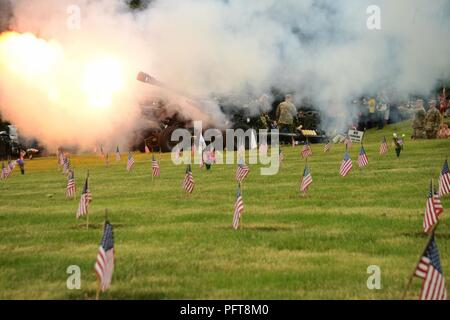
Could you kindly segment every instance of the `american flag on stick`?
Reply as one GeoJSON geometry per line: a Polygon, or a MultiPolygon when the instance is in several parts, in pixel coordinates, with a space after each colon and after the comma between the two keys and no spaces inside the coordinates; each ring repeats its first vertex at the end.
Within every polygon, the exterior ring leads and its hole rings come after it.
{"type": "Polygon", "coordinates": [[[365,147],[361,146],[360,152],[358,156],[358,164],[360,168],[367,166],[369,162],[368,163],[368,158],[364,148],[365,147]]]}
{"type": "Polygon", "coordinates": [[[249,173],[249,168],[244,162],[242,158],[240,158],[236,172],[235,177],[238,183],[242,183],[249,173]]]}
{"type": "Polygon", "coordinates": [[[115,155],[116,161],[121,161],[121,155],[119,150],[119,146],[116,147],[116,151],[115,155]]]}
{"type": "Polygon", "coordinates": [[[324,153],[326,153],[330,151],[331,149],[331,142],[329,141],[325,144],[324,149],[324,153]]]}
{"type": "Polygon", "coordinates": [[[309,142],[307,141],[306,141],[302,149],[301,154],[302,158],[307,158],[313,155],[312,150],[312,149],[309,142]]]}
{"type": "Polygon", "coordinates": [[[89,178],[89,174],[88,172],[85,182],[82,193],[80,199],[79,205],[76,216],[77,218],[78,219],[83,216],[88,214],[88,209],[89,205],[92,200],[92,195],[89,189],[88,182],[89,178]]]}
{"type": "Polygon", "coordinates": [[[237,230],[239,227],[240,222],[244,207],[241,191],[240,187],[240,183],[238,186],[237,192],[235,205],[233,219],[233,225],[232,223],[233,229],[237,230]]]}
{"type": "Polygon", "coordinates": [[[349,138],[348,134],[344,140],[344,143],[347,149],[350,149],[352,145],[352,141],[350,137],[349,138]]]}
{"type": "Polygon", "coordinates": [[[67,185],[66,190],[66,194],[67,198],[72,199],[74,198],[76,190],[75,179],[74,175],[74,171],[72,168],[69,172],[67,185]]]}
{"type": "Polygon", "coordinates": [[[127,167],[126,165],[126,169],[129,173],[131,171],[135,163],[134,159],[131,153],[132,152],[129,152],[128,156],[127,167]]]}
{"type": "Polygon", "coordinates": [[[300,184],[300,192],[302,193],[306,193],[308,189],[308,188],[312,183],[313,181],[312,176],[307,165],[305,165],[305,166],[302,178],[300,184]]]}
{"type": "Polygon", "coordinates": [[[109,153],[107,152],[105,156],[105,166],[109,166],[109,153]]]}
{"type": "Polygon", "coordinates": [[[379,150],[380,155],[385,155],[388,151],[388,145],[386,139],[386,137],[382,137],[384,138],[381,141],[380,148],[380,152],[379,150]]]}
{"type": "Polygon", "coordinates": [[[64,157],[63,168],[63,174],[66,175],[69,173],[70,167],[70,158],[67,156],[64,157]]]}
{"type": "Polygon", "coordinates": [[[433,229],[434,225],[438,222],[439,218],[443,211],[443,207],[439,197],[434,191],[433,186],[432,180],[430,183],[430,187],[426,205],[423,225],[425,233],[429,233],[433,229]]]}
{"type": "Polygon", "coordinates": [[[190,165],[187,165],[185,177],[183,181],[182,185],[184,189],[187,193],[192,193],[193,189],[194,189],[195,183],[193,177],[193,176],[190,165]]]}
{"type": "Polygon", "coordinates": [[[434,232],[433,232],[425,250],[416,267],[414,275],[423,280],[419,300],[447,300],[447,293],[445,279],[440,261],[438,248],[436,244],[434,232]]]}
{"type": "Polygon", "coordinates": [[[347,176],[351,170],[352,168],[352,161],[349,155],[348,150],[346,150],[343,160],[341,163],[340,170],[340,175],[343,177],[347,176]]]}
{"type": "MultiPolygon", "coordinates": [[[[94,268],[97,278],[99,282],[99,290],[105,292],[110,286],[113,273],[114,269],[114,237],[113,226],[109,221],[105,221],[103,234],[94,268]]],[[[98,297],[98,292],[97,293],[97,299],[98,297]]]]}
{"type": "Polygon", "coordinates": [[[59,166],[63,166],[64,164],[64,155],[62,151],[63,150],[58,150],[58,164],[59,166]]]}
{"type": "Polygon", "coordinates": [[[1,178],[5,180],[9,177],[11,172],[10,171],[9,166],[5,166],[4,162],[2,162],[2,167],[1,178]]]}
{"type": "Polygon", "coordinates": [[[160,175],[160,168],[158,162],[153,154],[152,159],[152,176],[155,177],[159,177],[160,175]]]}
{"type": "Polygon", "coordinates": [[[439,179],[439,196],[441,197],[446,195],[450,193],[450,173],[449,169],[448,160],[446,159],[443,166],[439,179]]]}
{"type": "Polygon", "coordinates": [[[283,152],[281,148],[280,147],[279,154],[279,162],[280,164],[284,161],[285,157],[283,152]]]}
{"type": "Polygon", "coordinates": [[[12,173],[15,168],[16,164],[16,161],[10,161],[12,160],[8,161],[8,165],[10,170],[10,174],[12,173]]]}

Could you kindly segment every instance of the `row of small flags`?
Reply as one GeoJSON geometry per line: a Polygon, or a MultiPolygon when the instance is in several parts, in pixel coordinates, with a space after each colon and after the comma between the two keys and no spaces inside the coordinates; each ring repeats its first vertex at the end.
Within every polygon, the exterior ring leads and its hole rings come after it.
{"type": "MultiPolygon", "coordinates": [[[[426,233],[432,230],[432,237],[428,244],[420,261],[415,270],[414,275],[423,279],[424,283],[421,294],[421,299],[429,299],[446,298],[445,282],[439,260],[439,255],[435,241],[434,232],[436,226],[440,215],[443,211],[442,205],[431,183],[430,188],[430,192],[425,213],[424,224],[424,229],[426,233]],[[442,280],[439,280],[440,273],[442,280]]],[[[106,220],[102,241],[99,250],[95,268],[100,284],[99,288],[104,291],[109,287],[114,266],[114,250],[112,230],[112,225],[106,220]]],[[[241,186],[242,183],[249,173],[249,167],[240,159],[237,167],[235,176],[238,186],[232,224],[233,229],[238,229],[241,224],[241,220],[244,209],[241,186]]],[[[439,179],[439,196],[450,193],[450,174],[447,161],[446,160],[439,179]]],[[[92,199],[88,187],[88,178],[87,176],[81,199],[77,215],[87,214],[87,207],[92,199]]],[[[187,165],[185,176],[182,185],[186,193],[192,193],[195,187],[195,183],[190,165],[187,165]]],[[[306,164],[305,166],[300,184],[300,193],[306,193],[313,180],[309,169],[306,164]]],[[[346,176],[351,169],[352,165],[348,152],[348,148],[351,142],[346,143],[346,150],[340,172],[342,176],[346,176]]],[[[368,164],[368,160],[367,155],[362,145],[357,162],[361,168],[368,164]]],[[[158,163],[153,154],[152,161],[152,176],[159,176],[160,170],[158,163]]],[[[308,157],[312,155],[312,149],[308,142],[302,150],[302,156],[308,157]]],[[[380,146],[380,154],[386,154],[388,149],[385,137],[380,146]]],[[[130,171],[134,164],[134,160],[130,152],[127,165],[127,170],[130,171]]],[[[283,154],[280,148],[280,156],[283,154]]]]}
{"type": "Polygon", "coordinates": [[[421,291],[419,297],[420,300],[447,300],[447,292],[444,274],[443,273],[439,255],[439,251],[436,242],[435,232],[439,223],[439,219],[444,210],[440,198],[446,195],[450,194],[450,173],[447,159],[445,161],[439,177],[439,189],[438,193],[433,186],[433,180],[431,180],[427,199],[425,207],[423,226],[424,233],[429,234],[428,241],[410,278],[406,289],[403,296],[405,296],[411,284],[413,276],[422,279],[421,291]]]}

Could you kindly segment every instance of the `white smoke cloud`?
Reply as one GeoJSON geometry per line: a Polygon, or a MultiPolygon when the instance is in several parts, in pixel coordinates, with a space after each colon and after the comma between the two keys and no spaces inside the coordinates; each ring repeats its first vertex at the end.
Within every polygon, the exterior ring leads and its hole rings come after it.
{"type": "MultiPolygon", "coordinates": [[[[297,101],[306,96],[329,117],[328,129],[340,129],[347,125],[353,114],[348,100],[355,95],[386,90],[392,95],[403,97],[411,93],[429,94],[439,79],[448,79],[450,67],[450,42],[446,40],[450,31],[450,5],[448,0],[436,0],[431,3],[425,0],[370,1],[294,0],[225,1],[211,0],[152,0],[146,9],[132,12],[124,1],[20,0],[13,3],[14,18],[9,27],[19,32],[29,31],[45,39],[53,39],[59,43],[73,68],[83,59],[108,53],[126,61],[126,91],[114,100],[111,108],[101,116],[79,111],[84,110],[75,96],[75,105],[70,103],[55,113],[50,104],[29,87],[31,83],[0,75],[0,101],[2,113],[29,135],[34,135],[51,145],[76,141],[82,145],[90,145],[93,141],[116,140],[118,132],[122,137],[136,128],[139,116],[139,102],[143,98],[160,93],[136,81],[134,77],[139,70],[143,70],[177,90],[202,98],[211,94],[247,96],[268,93],[273,86],[295,94],[297,101]],[[81,30],[70,30],[66,27],[68,6],[76,4],[81,8],[81,30]],[[381,9],[381,30],[368,30],[366,7],[377,4],[381,9]]],[[[223,118],[217,105],[205,102],[194,108],[188,106],[183,97],[177,96],[174,105],[188,117],[223,123],[223,118]]],[[[63,78],[71,74],[63,71],[61,81],[73,82],[63,78]]],[[[174,96],[169,90],[164,95],[174,96]]]]}

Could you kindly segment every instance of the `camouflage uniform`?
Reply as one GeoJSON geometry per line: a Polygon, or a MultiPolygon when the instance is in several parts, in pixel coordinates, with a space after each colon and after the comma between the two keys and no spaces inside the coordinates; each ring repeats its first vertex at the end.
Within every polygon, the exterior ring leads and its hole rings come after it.
{"type": "Polygon", "coordinates": [[[428,139],[433,139],[437,138],[437,134],[439,129],[441,120],[441,116],[438,110],[435,106],[436,105],[431,105],[429,110],[426,115],[425,123],[425,127],[426,133],[428,139]]]}
{"type": "Polygon", "coordinates": [[[296,108],[291,102],[285,101],[278,105],[276,115],[277,115],[278,123],[280,127],[288,127],[290,132],[292,132],[293,126],[294,118],[293,118],[296,113],[296,108]]]}
{"type": "Polygon", "coordinates": [[[416,111],[414,119],[412,124],[413,132],[413,139],[420,139],[425,138],[425,120],[426,114],[424,110],[418,109],[420,110],[416,111]]]}

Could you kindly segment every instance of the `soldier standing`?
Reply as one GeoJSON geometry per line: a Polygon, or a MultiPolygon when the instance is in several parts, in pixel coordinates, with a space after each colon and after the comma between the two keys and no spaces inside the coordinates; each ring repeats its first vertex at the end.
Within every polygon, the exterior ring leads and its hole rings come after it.
{"type": "Polygon", "coordinates": [[[441,116],[438,109],[436,107],[436,101],[432,99],[429,103],[430,107],[426,115],[425,123],[425,127],[426,133],[428,139],[435,139],[437,138],[437,134],[439,129],[441,120],[441,116]]]}
{"type": "MultiPolygon", "coordinates": [[[[292,102],[292,95],[288,94],[285,97],[285,101],[279,104],[277,108],[276,113],[278,124],[280,132],[288,133],[292,133],[293,129],[294,117],[296,113],[296,108],[292,102]]],[[[292,136],[292,144],[294,139],[292,136]]]]}
{"type": "Polygon", "coordinates": [[[422,109],[418,109],[415,114],[414,119],[412,123],[413,133],[412,139],[421,139],[425,138],[425,122],[426,114],[424,110],[422,109]]]}

